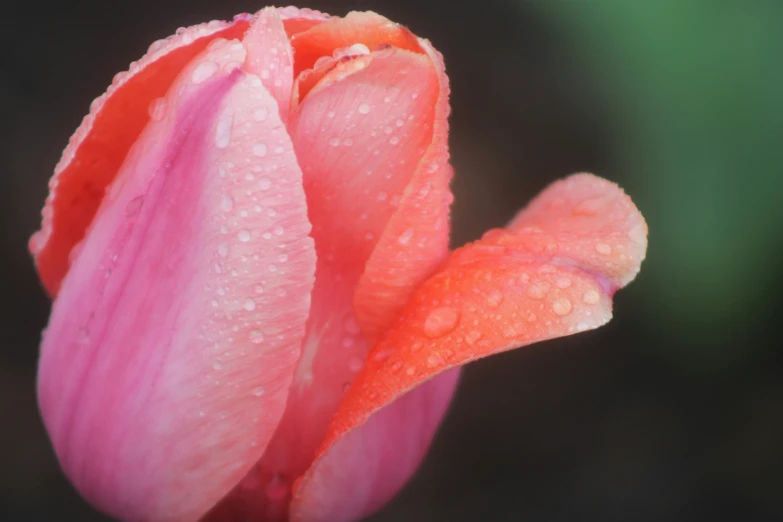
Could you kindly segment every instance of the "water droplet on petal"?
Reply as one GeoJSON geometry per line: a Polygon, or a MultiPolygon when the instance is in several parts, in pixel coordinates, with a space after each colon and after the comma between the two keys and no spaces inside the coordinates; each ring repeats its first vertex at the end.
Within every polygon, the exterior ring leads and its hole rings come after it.
{"type": "Polygon", "coordinates": [[[607,244],[603,243],[600,243],[596,244],[595,249],[599,254],[606,255],[610,255],[612,251],[611,246],[607,244]]]}
{"type": "Polygon", "coordinates": [[[227,243],[223,242],[219,244],[218,249],[218,254],[222,257],[227,257],[229,251],[229,247],[227,243]]]}
{"type": "Polygon", "coordinates": [[[437,352],[433,352],[428,355],[427,362],[428,366],[433,367],[441,366],[444,362],[443,357],[437,352]]]}
{"type": "Polygon", "coordinates": [[[550,284],[545,281],[536,281],[529,286],[527,292],[528,296],[534,299],[543,299],[547,295],[550,288],[550,284]]]}
{"type": "Polygon", "coordinates": [[[474,343],[480,339],[482,335],[480,331],[476,330],[472,330],[465,335],[465,340],[471,347],[474,343]]]}
{"type": "Polygon", "coordinates": [[[254,310],[256,306],[256,305],[255,301],[251,298],[250,298],[245,301],[245,302],[243,306],[245,310],[250,311],[254,310]]]}
{"type": "Polygon", "coordinates": [[[221,362],[217,361],[214,361],[212,366],[214,370],[218,370],[222,369],[223,366],[221,362]]]}
{"type": "Polygon", "coordinates": [[[496,289],[492,289],[487,297],[487,303],[490,308],[497,308],[503,301],[504,297],[502,293],[496,289]]]}
{"type": "Polygon", "coordinates": [[[644,243],[646,239],[645,227],[643,225],[639,224],[630,229],[628,233],[629,239],[637,243],[644,243]]]}
{"type": "Polygon", "coordinates": [[[233,198],[229,195],[225,194],[221,197],[221,201],[220,206],[223,211],[228,212],[232,210],[233,208],[233,198]]]}
{"type": "Polygon", "coordinates": [[[569,314],[572,309],[572,303],[568,298],[564,297],[560,297],[554,301],[552,305],[552,309],[555,314],[563,316],[569,314]]]}
{"type": "Polygon", "coordinates": [[[356,373],[362,368],[363,362],[361,359],[355,356],[353,356],[349,359],[348,366],[348,367],[350,371],[356,373]]]}
{"type": "Polygon", "coordinates": [[[260,396],[264,395],[265,390],[264,390],[263,386],[258,386],[254,388],[253,388],[251,393],[255,396],[258,397],[262,397],[260,396]]]}
{"type": "Polygon", "coordinates": [[[425,320],[424,325],[424,333],[431,338],[437,338],[446,335],[455,329],[459,320],[459,311],[450,307],[440,307],[431,311],[425,320]]]}
{"type": "Polygon", "coordinates": [[[255,120],[260,122],[266,120],[268,113],[268,109],[266,108],[259,108],[254,111],[253,116],[255,120]]]}
{"type": "Polygon", "coordinates": [[[556,282],[556,286],[559,288],[563,289],[567,288],[571,286],[572,282],[569,278],[565,277],[560,277],[556,282]]]}
{"type": "Polygon", "coordinates": [[[362,103],[358,108],[358,112],[361,114],[367,114],[370,112],[370,108],[369,104],[365,103],[362,103]]]}
{"type": "Polygon", "coordinates": [[[257,344],[259,344],[263,342],[264,338],[263,333],[257,330],[252,330],[249,334],[250,339],[252,343],[257,344]]]}
{"type": "Polygon", "coordinates": [[[258,184],[258,188],[263,191],[265,191],[271,188],[272,182],[270,178],[265,176],[261,178],[260,177],[258,184]]]}
{"type": "Polygon", "coordinates": [[[204,62],[195,67],[191,75],[191,79],[193,83],[199,84],[213,76],[218,69],[218,65],[214,62],[204,62]]]}
{"type": "Polygon", "coordinates": [[[413,228],[407,228],[398,238],[398,243],[402,245],[406,245],[409,243],[413,236],[415,232],[413,228]]]}
{"type": "Polygon", "coordinates": [[[595,304],[599,302],[600,298],[600,294],[596,290],[590,289],[585,292],[583,296],[583,301],[587,304],[595,304]]]}
{"type": "Polygon", "coordinates": [[[244,229],[239,232],[237,236],[238,238],[241,242],[246,242],[250,241],[251,237],[251,234],[249,230],[244,229]]]}
{"type": "Polygon", "coordinates": [[[220,117],[217,123],[215,133],[215,144],[217,148],[223,149],[227,147],[230,143],[233,121],[233,111],[227,108],[220,117]]]}
{"type": "Polygon", "coordinates": [[[165,115],[167,104],[165,98],[161,97],[154,100],[150,103],[148,107],[148,111],[150,118],[154,121],[158,121],[162,120],[165,115]]]}

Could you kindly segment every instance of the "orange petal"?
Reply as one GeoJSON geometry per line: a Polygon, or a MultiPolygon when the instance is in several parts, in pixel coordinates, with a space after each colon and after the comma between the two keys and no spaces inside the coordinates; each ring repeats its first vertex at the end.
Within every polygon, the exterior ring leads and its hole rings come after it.
{"type": "MultiPolygon", "coordinates": [[[[639,269],[646,250],[646,223],[632,202],[615,184],[583,173],[551,185],[513,221],[508,231],[491,231],[483,239],[457,250],[440,270],[416,290],[408,304],[378,345],[369,353],[364,366],[341,402],[316,460],[300,482],[292,503],[292,520],[353,520],[382,504],[413,473],[415,458],[422,456],[432,434],[421,428],[430,424],[404,407],[384,408],[410,390],[450,369],[491,354],[601,326],[611,318],[611,297],[616,289],[631,281],[639,269]],[[380,426],[396,429],[399,446],[376,445],[380,426]],[[352,489],[349,501],[338,494],[350,479],[363,485],[352,489]],[[410,418],[419,419],[415,426],[408,424],[410,418]],[[365,462],[375,463],[368,472],[365,462]]],[[[410,404],[421,404],[436,417],[443,414],[443,392],[451,385],[441,376],[411,393],[410,404]]]]}
{"type": "Polygon", "coordinates": [[[335,50],[359,43],[366,45],[370,50],[374,50],[383,45],[390,45],[397,48],[422,53],[417,38],[407,29],[373,12],[351,12],[342,18],[333,18],[324,23],[316,25],[306,31],[298,33],[292,36],[291,41],[295,55],[295,76],[304,70],[312,68],[317,60],[323,56],[331,56],[335,50]]]}
{"type": "Polygon", "coordinates": [[[94,101],[88,114],[64,151],[49,185],[50,191],[44,210],[41,228],[30,240],[29,248],[35,259],[41,280],[51,296],[57,295],[62,280],[70,265],[69,257],[73,249],[81,241],[103,198],[105,190],[114,179],[130,148],[150,120],[150,112],[155,112],[154,101],[163,96],[181,70],[215,38],[233,39],[241,36],[248,26],[248,16],[238,16],[233,23],[213,22],[179,30],[176,35],[153,44],[146,55],[137,62],[132,63],[128,72],[118,74],[105,94],[94,101]]]}

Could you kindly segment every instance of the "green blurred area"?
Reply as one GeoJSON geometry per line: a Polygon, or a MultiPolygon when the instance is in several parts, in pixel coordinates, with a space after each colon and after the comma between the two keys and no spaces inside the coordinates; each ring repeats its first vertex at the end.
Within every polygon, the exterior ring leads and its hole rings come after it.
{"type": "Polygon", "coordinates": [[[591,84],[587,86],[605,105],[614,153],[613,178],[620,182],[644,213],[650,228],[650,246],[647,260],[631,296],[638,311],[654,321],[640,321],[639,328],[656,328],[650,335],[670,342],[654,344],[655,349],[694,369],[711,371],[733,367],[763,356],[764,344],[750,335],[774,320],[783,254],[783,238],[779,232],[783,211],[780,196],[783,189],[783,29],[783,2],[729,2],[666,0],[544,0],[522,3],[524,8],[538,11],[549,24],[565,54],[573,58],[591,84]]]}

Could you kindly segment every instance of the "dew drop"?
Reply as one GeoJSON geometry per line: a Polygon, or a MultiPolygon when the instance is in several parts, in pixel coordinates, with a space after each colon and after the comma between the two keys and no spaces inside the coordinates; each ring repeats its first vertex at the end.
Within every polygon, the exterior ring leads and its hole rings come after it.
{"type": "Polygon", "coordinates": [[[527,292],[528,296],[534,299],[543,299],[547,295],[550,288],[550,284],[544,281],[536,281],[529,286],[527,292]]]}
{"type": "Polygon", "coordinates": [[[218,370],[222,369],[223,366],[221,362],[217,361],[214,361],[212,366],[214,370],[218,370]]]}
{"type": "Polygon", "coordinates": [[[393,373],[397,373],[401,370],[403,365],[402,361],[398,360],[397,359],[390,367],[390,371],[393,373]]]}
{"type": "Polygon", "coordinates": [[[408,228],[399,236],[397,240],[399,244],[403,245],[407,245],[410,241],[415,233],[413,228],[408,228]]]}
{"type": "Polygon", "coordinates": [[[429,367],[436,367],[442,365],[444,362],[443,357],[437,352],[433,352],[429,354],[427,359],[427,363],[429,367]]]}
{"type": "Polygon", "coordinates": [[[271,188],[272,182],[270,178],[265,176],[261,178],[260,177],[258,184],[258,188],[263,191],[265,191],[271,188]]]}
{"type": "Polygon", "coordinates": [[[604,243],[600,243],[596,244],[595,249],[599,254],[606,255],[610,255],[612,251],[611,247],[608,244],[604,243]]]}
{"type": "Polygon", "coordinates": [[[244,229],[239,232],[237,236],[240,241],[242,242],[246,242],[250,241],[251,237],[251,234],[249,230],[244,229]]]}
{"type": "Polygon", "coordinates": [[[259,143],[254,145],[252,151],[254,155],[258,157],[262,157],[266,155],[268,150],[267,144],[259,143]]]}
{"type": "Polygon", "coordinates": [[[254,290],[257,294],[261,294],[264,293],[264,290],[262,285],[259,284],[254,286],[254,290]]]}
{"type": "Polygon", "coordinates": [[[504,297],[502,293],[496,289],[492,289],[487,297],[487,305],[491,308],[497,308],[503,301],[504,297]]]}
{"type": "Polygon", "coordinates": [[[564,289],[569,287],[572,283],[571,279],[570,279],[566,277],[560,277],[556,282],[556,286],[559,288],[564,289]]]}
{"type": "Polygon", "coordinates": [[[425,320],[424,325],[424,334],[431,338],[437,338],[446,335],[455,329],[459,320],[459,311],[450,307],[440,307],[431,311],[425,320]]]}
{"type": "Polygon", "coordinates": [[[198,65],[193,71],[191,75],[191,79],[193,83],[199,84],[213,76],[218,69],[218,65],[214,62],[204,62],[198,65]]]}
{"type": "Polygon", "coordinates": [[[572,309],[572,303],[568,298],[564,297],[560,297],[554,301],[552,305],[552,309],[555,314],[562,316],[566,315],[570,313],[572,309]]]}
{"type": "Polygon", "coordinates": [[[378,201],[385,201],[389,195],[385,192],[382,191],[378,193],[377,198],[378,201]]]}
{"type": "Polygon", "coordinates": [[[465,337],[465,341],[471,346],[477,341],[481,338],[482,334],[477,330],[471,330],[465,337]]]}
{"type": "Polygon", "coordinates": [[[220,205],[221,209],[225,212],[230,212],[233,208],[233,203],[234,205],[233,198],[229,195],[225,194],[221,197],[221,201],[220,205]]]}
{"type": "Polygon", "coordinates": [[[228,243],[224,242],[223,242],[219,244],[218,249],[218,253],[220,257],[226,257],[228,256],[229,248],[228,243]]]}
{"type": "Polygon", "coordinates": [[[370,108],[369,104],[365,103],[361,103],[358,108],[358,112],[361,114],[367,114],[370,112],[370,108]]]}
{"type": "Polygon", "coordinates": [[[276,226],[273,231],[275,235],[280,236],[282,236],[284,232],[284,230],[282,226],[276,226]]]}
{"type": "Polygon", "coordinates": [[[233,112],[230,110],[225,110],[217,122],[215,133],[215,144],[217,148],[223,149],[227,147],[230,143],[233,121],[233,112]]]}
{"type": "Polygon", "coordinates": [[[398,137],[396,136],[392,136],[389,141],[391,145],[397,145],[399,142],[400,141],[398,137]]]}
{"type": "Polygon", "coordinates": [[[640,224],[631,228],[628,234],[629,239],[637,243],[641,244],[645,242],[646,238],[645,227],[640,224]]]}
{"type": "Polygon", "coordinates": [[[256,304],[254,300],[250,298],[245,301],[245,302],[243,306],[245,310],[250,311],[254,310],[256,308],[256,304]]]}
{"type": "Polygon", "coordinates": [[[253,388],[251,392],[253,396],[259,397],[263,396],[265,391],[263,387],[264,386],[258,386],[254,388],[253,388]]]}
{"type": "Polygon", "coordinates": [[[590,289],[585,292],[583,296],[583,301],[587,304],[597,304],[600,299],[600,295],[595,289],[590,289]]]}
{"type": "Polygon", "coordinates": [[[335,147],[339,146],[340,142],[339,138],[334,137],[329,140],[329,144],[334,147],[335,147]]]}
{"type": "Polygon", "coordinates": [[[154,100],[149,104],[148,109],[148,113],[150,117],[153,121],[158,121],[162,120],[165,115],[167,104],[165,98],[161,97],[154,100]]]}
{"type": "Polygon", "coordinates": [[[253,114],[253,116],[254,120],[260,122],[266,120],[268,113],[268,109],[264,107],[265,108],[260,108],[255,110],[253,114]]]}
{"type": "Polygon", "coordinates": [[[350,371],[356,373],[362,368],[363,362],[360,358],[354,356],[350,358],[348,363],[348,367],[350,371]]]}

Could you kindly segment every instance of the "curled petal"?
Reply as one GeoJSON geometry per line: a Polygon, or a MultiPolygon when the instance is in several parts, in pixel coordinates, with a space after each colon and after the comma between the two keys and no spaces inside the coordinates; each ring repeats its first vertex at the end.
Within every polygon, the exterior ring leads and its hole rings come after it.
{"type": "Polygon", "coordinates": [[[263,453],[282,415],[305,329],[316,261],[299,167],[275,101],[258,78],[240,70],[246,51],[238,41],[216,43],[184,69],[165,97],[161,113],[144,130],[128,154],[64,280],[41,349],[38,388],[41,411],[62,466],[81,493],[100,509],[122,520],[180,521],[197,519],[238,483],[263,453]],[[260,111],[267,115],[262,122],[253,116],[260,111]]]}
{"type": "Polygon", "coordinates": [[[62,280],[70,265],[69,255],[82,239],[103,198],[105,189],[111,184],[132,145],[160,106],[156,101],[166,93],[174,80],[188,62],[204,50],[211,41],[217,38],[231,39],[239,36],[248,28],[247,17],[239,16],[231,23],[213,22],[180,30],[174,37],[154,43],[143,58],[132,64],[128,72],[118,74],[106,93],[93,102],[90,112],[72,137],[50,181],[50,193],[44,209],[41,230],[31,238],[29,246],[34,256],[41,280],[51,296],[56,296],[62,280]]]}
{"type": "Polygon", "coordinates": [[[395,406],[410,395],[410,404],[418,404],[436,419],[441,415],[447,400],[434,383],[446,390],[450,384],[441,373],[485,356],[537,342],[601,326],[611,318],[611,296],[618,287],[629,282],[638,271],[646,249],[646,224],[632,202],[616,185],[590,175],[576,175],[550,186],[514,221],[508,231],[492,231],[481,240],[457,250],[437,273],[419,287],[396,321],[371,352],[336,413],[317,458],[300,483],[293,500],[292,519],[305,522],[322,520],[353,521],[382,505],[414,470],[410,463],[422,454],[430,440],[420,438],[419,425],[410,427],[408,403],[395,406]],[[400,446],[377,445],[378,426],[401,429],[400,446]],[[370,487],[352,488],[349,496],[335,488],[360,481],[370,487]],[[600,212],[589,211],[595,201],[601,201],[600,212]],[[363,469],[363,462],[379,463],[371,470],[363,469]],[[394,459],[384,457],[389,452],[394,453],[394,459]]]}

